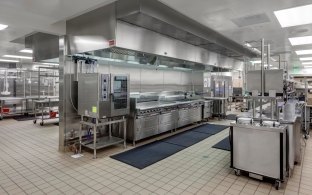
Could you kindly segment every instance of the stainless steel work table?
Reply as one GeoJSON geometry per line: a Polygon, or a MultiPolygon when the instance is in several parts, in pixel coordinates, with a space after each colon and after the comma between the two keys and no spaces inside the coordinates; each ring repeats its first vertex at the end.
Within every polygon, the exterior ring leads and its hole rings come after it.
{"type": "MultiPolygon", "coordinates": [[[[23,114],[27,114],[32,111],[33,111],[33,107],[31,105],[30,107],[28,106],[29,102],[34,102],[32,101],[46,98],[48,97],[44,97],[38,98],[38,96],[29,96],[27,97],[0,97],[0,119],[3,119],[4,115],[12,115],[23,114]],[[5,108],[5,106],[12,106],[15,105],[19,105],[20,107],[21,108],[17,111],[6,113],[3,112],[3,108],[5,108]],[[24,104],[25,102],[25,106],[24,104]]],[[[54,98],[54,96],[50,96],[49,98],[54,98]]]]}
{"type": "Polygon", "coordinates": [[[212,100],[213,102],[213,113],[214,115],[219,117],[220,118],[224,118],[226,117],[227,105],[228,98],[224,97],[207,97],[207,96],[203,98],[206,100],[212,100]]]}

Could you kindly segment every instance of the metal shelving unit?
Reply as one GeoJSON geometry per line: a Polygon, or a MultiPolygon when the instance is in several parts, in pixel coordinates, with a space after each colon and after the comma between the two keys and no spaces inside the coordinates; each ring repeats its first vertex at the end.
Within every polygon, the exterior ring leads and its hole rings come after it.
{"type": "Polygon", "coordinates": [[[84,147],[88,148],[92,150],[93,150],[93,159],[97,158],[97,150],[100,149],[114,145],[121,144],[123,143],[125,149],[126,147],[126,119],[124,116],[120,119],[116,120],[112,119],[108,119],[107,121],[101,121],[100,119],[87,116],[81,116],[79,135],[79,139],[80,145],[79,150],[81,154],[81,148],[84,147]],[[112,136],[112,130],[111,125],[114,124],[123,124],[123,138],[112,136]],[[88,139],[84,141],[82,139],[82,131],[83,125],[89,127],[92,132],[93,130],[93,139],[88,139]],[[108,132],[108,136],[98,137],[97,132],[98,134],[98,127],[108,126],[109,128],[108,132]],[[93,122],[90,122],[84,121],[84,117],[85,118],[92,121],[93,122]]]}

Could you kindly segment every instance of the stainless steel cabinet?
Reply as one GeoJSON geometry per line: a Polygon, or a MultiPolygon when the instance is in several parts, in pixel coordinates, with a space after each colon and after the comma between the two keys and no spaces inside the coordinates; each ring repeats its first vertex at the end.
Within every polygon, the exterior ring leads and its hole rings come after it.
{"type": "Polygon", "coordinates": [[[175,110],[168,113],[166,113],[159,115],[159,133],[162,133],[168,131],[173,130],[177,128],[178,112],[179,111],[175,110]]]}
{"type": "Polygon", "coordinates": [[[134,141],[135,141],[146,138],[147,137],[155,135],[159,133],[158,127],[159,115],[154,115],[156,116],[148,116],[136,119],[135,124],[135,136],[134,141]]]}
{"type": "Polygon", "coordinates": [[[183,109],[179,110],[179,111],[178,125],[176,126],[180,127],[196,122],[201,121],[202,117],[202,108],[200,107],[194,107],[196,108],[183,109]]]}
{"type": "Polygon", "coordinates": [[[213,101],[205,101],[203,107],[203,119],[206,119],[212,117],[213,101]]]}

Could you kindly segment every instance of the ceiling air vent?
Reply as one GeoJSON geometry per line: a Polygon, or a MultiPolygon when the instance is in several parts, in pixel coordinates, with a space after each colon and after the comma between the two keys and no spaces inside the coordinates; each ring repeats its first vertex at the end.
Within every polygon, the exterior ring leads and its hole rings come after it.
{"type": "Polygon", "coordinates": [[[239,27],[243,27],[253,25],[265,23],[270,22],[270,20],[268,16],[264,13],[260,13],[262,14],[251,15],[238,18],[236,18],[232,19],[232,22],[236,24],[239,27]]]}

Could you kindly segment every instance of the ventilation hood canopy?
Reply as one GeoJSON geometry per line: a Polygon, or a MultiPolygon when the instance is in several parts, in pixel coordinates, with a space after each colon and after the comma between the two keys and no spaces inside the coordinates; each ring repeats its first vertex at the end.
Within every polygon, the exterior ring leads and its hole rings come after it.
{"type": "Polygon", "coordinates": [[[216,32],[177,12],[156,0],[120,0],[110,4],[68,20],[66,24],[67,39],[69,48],[68,55],[82,54],[87,52],[99,57],[103,57],[107,54],[104,52],[94,52],[109,49],[119,51],[126,54],[136,53],[136,57],[141,60],[138,63],[145,64],[155,60],[154,55],[159,59],[163,57],[185,61],[190,63],[215,66],[233,69],[241,68],[245,57],[254,57],[257,55],[243,46],[230,40],[216,32]]]}
{"type": "Polygon", "coordinates": [[[186,16],[178,12],[157,0],[119,0],[117,3],[117,19],[141,27],[151,30],[190,44],[230,57],[242,59],[244,56],[252,58],[257,56],[257,54],[251,50],[211,29],[186,16]]]}
{"type": "Polygon", "coordinates": [[[206,71],[211,72],[228,72],[232,69],[224,67],[218,67],[210,65],[201,64],[184,60],[171,58],[163,56],[159,56],[152,54],[145,53],[119,48],[114,47],[106,49],[83,53],[74,55],[75,56],[79,56],[98,60],[99,62],[104,61],[108,61],[119,62],[125,64],[130,64],[139,66],[143,66],[147,68],[153,68],[157,69],[159,68],[183,70],[201,71],[204,72],[206,71]]]}

